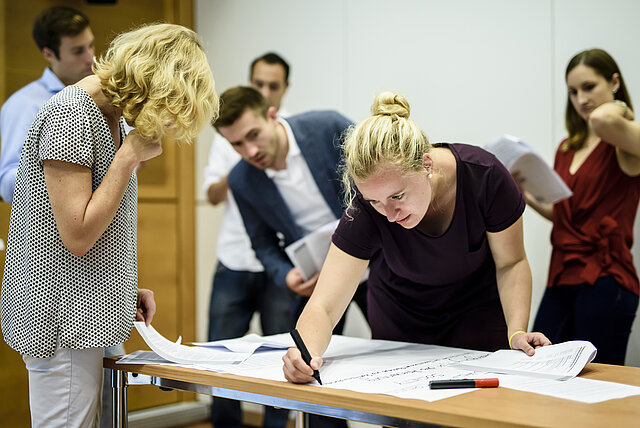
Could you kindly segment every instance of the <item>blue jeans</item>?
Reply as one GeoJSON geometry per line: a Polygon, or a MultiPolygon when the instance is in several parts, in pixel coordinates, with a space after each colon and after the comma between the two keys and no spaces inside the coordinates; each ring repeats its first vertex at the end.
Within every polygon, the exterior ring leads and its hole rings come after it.
{"type": "Polygon", "coordinates": [[[624,288],[611,277],[598,278],[593,286],[586,284],[571,286],[557,286],[546,289],[534,323],[534,331],[542,331],[554,344],[570,340],[588,340],[597,348],[597,355],[593,362],[609,364],[624,365],[626,351],[632,325],[638,305],[638,296],[624,288]]]}
{"type": "MultiPolygon", "coordinates": [[[[259,312],[263,334],[268,335],[287,332],[293,328],[294,322],[292,311],[292,298],[284,288],[276,286],[263,271],[258,273],[231,270],[219,262],[214,275],[210,306],[209,331],[208,340],[219,340],[240,337],[247,333],[254,312],[259,312]]],[[[240,402],[228,399],[214,398],[212,407],[211,420],[215,428],[239,428],[243,425],[240,402]]],[[[263,428],[284,428],[288,419],[288,410],[265,407],[263,428]]]]}

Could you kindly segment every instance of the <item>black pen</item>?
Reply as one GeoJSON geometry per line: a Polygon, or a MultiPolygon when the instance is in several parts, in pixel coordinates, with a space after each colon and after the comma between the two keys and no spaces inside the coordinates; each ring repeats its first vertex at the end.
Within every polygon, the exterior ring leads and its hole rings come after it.
{"type": "MultiPolygon", "coordinates": [[[[296,328],[290,332],[296,346],[300,352],[303,359],[309,366],[311,361],[311,356],[296,328]]],[[[320,378],[319,371],[314,369],[313,376],[317,381],[321,386],[322,384],[320,378]]]]}

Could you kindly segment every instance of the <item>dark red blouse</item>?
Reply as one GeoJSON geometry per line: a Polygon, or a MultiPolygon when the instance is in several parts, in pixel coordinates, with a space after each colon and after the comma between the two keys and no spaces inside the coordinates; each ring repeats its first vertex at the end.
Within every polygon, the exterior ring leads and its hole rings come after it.
{"type": "Polygon", "coordinates": [[[620,169],[616,156],[615,148],[602,140],[587,158],[573,176],[568,170],[576,150],[556,151],[554,168],[572,191],[572,196],[555,204],[552,217],[553,227],[551,238],[553,248],[549,272],[548,287],[560,285],[575,285],[585,283],[593,285],[599,277],[612,276],[623,286],[637,295],[639,291],[639,284],[630,249],[633,242],[633,225],[640,196],[640,177],[629,177],[620,169]]]}

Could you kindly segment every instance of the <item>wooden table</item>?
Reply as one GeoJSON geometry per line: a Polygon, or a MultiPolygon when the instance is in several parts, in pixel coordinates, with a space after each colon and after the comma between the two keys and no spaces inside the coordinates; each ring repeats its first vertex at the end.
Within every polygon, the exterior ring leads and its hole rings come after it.
{"type": "MultiPolygon", "coordinates": [[[[153,365],[128,365],[116,364],[117,358],[105,358],[104,363],[105,368],[111,369],[114,392],[114,427],[127,427],[127,385],[138,384],[148,384],[295,410],[388,426],[412,427],[427,424],[438,424],[452,426],[495,427],[640,427],[640,395],[593,404],[588,404],[504,388],[483,389],[433,402],[326,388],[309,385],[301,385],[171,366],[153,365]]],[[[640,368],[591,363],[579,375],[586,378],[618,382],[640,386],[640,368]]]]}

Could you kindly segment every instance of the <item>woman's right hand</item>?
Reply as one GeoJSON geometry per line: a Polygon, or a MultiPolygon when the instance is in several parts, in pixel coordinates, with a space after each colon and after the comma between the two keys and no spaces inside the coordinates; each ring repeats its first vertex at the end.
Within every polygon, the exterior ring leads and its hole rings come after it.
{"type": "Polygon", "coordinates": [[[138,164],[158,156],[162,153],[162,145],[160,139],[149,139],[141,137],[134,128],[125,138],[122,148],[127,147],[134,155],[138,164]]]}
{"type": "Polygon", "coordinates": [[[283,365],[283,370],[285,377],[289,382],[296,383],[309,383],[314,381],[313,372],[319,369],[323,363],[322,357],[313,357],[309,365],[304,361],[299,350],[296,348],[289,348],[287,352],[283,357],[284,367],[283,365]]]}

